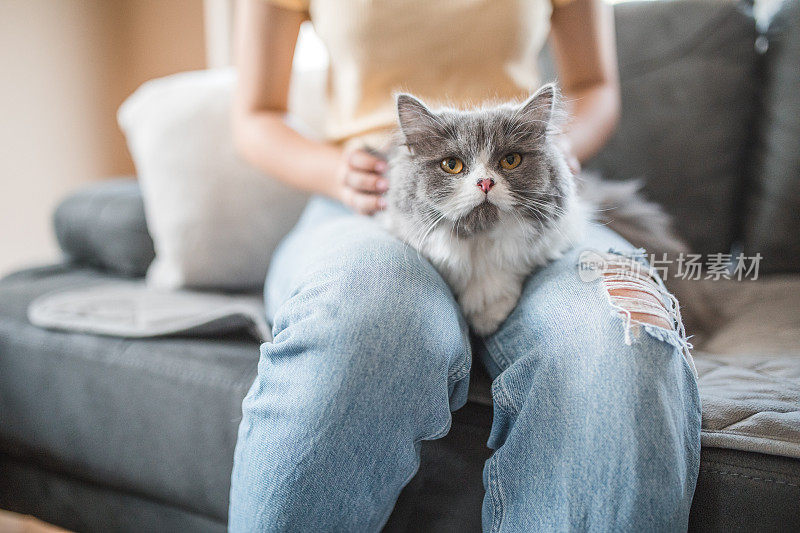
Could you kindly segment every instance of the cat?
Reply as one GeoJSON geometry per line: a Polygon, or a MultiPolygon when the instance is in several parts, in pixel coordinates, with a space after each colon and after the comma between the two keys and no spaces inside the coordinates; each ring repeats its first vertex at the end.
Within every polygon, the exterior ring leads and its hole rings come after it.
{"type": "MultiPolygon", "coordinates": [[[[596,191],[581,192],[557,142],[556,134],[562,115],[557,86],[548,83],[521,104],[508,103],[472,110],[445,108],[433,110],[410,94],[398,94],[396,104],[399,127],[387,155],[389,188],[386,194],[387,208],[380,216],[387,229],[430,261],[451,287],[470,326],[481,337],[493,333],[516,306],[525,278],[537,267],[552,262],[580,241],[601,200],[596,191]]],[[[635,210],[637,219],[664,221],[664,214],[653,203],[639,202],[646,208],[635,210]]],[[[635,188],[610,184],[610,194],[635,193],[635,188]]]]}

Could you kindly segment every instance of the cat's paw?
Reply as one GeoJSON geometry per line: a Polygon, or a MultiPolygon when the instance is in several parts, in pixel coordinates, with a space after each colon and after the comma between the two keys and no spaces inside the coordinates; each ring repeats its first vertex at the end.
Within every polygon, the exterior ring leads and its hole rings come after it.
{"type": "Polygon", "coordinates": [[[494,333],[508,316],[516,305],[518,299],[518,295],[508,295],[501,298],[488,302],[480,309],[467,313],[466,318],[470,325],[477,334],[482,336],[486,336],[494,333]]]}

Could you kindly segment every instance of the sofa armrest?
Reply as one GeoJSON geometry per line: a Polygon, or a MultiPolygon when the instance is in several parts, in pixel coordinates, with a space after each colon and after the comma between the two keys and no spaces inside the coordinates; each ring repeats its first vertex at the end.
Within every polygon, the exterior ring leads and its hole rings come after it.
{"type": "Polygon", "coordinates": [[[155,255],[153,243],[147,228],[142,198],[138,183],[131,177],[122,177],[89,185],[65,198],[55,210],[53,218],[55,233],[60,247],[70,260],[127,276],[136,277],[144,276],[155,255]]]}

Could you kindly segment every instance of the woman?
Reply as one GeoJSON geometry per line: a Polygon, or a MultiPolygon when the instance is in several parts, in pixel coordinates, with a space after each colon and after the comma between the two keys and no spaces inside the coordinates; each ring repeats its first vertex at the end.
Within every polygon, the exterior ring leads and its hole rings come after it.
{"type": "MultiPolygon", "coordinates": [[[[246,0],[242,5],[234,127],[240,153],[266,173],[329,199],[313,199],[297,226],[274,255],[264,291],[275,340],[263,346],[258,375],[244,403],[231,489],[230,528],[234,531],[377,531],[384,525],[401,490],[419,467],[419,442],[446,435],[453,411],[464,405],[472,355],[468,330],[448,287],[434,269],[364,216],[384,208],[384,163],[358,146],[380,144],[394,123],[393,91],[406,90],[429,102],[474,103],[491,98],[522,99],[538,86],[535,59],[548,33],[572,119],[561,140],[575,167],[602,147],[618,119],[619,103],[612,13],[598,0],[402,0],[393,3],[373,0],[246,0]],[[300,24],[309,16],[330,53],[326,142],[305,138],[283,123],[293,54],[300,24]]],[[[477,342],[477,354],[493,379],[494,420],[489,445],[495,451],[484,467],[483,527],[487,531],[592,530],[685,530],[699,465],[700,408],[695,379],[675,338],[681,326],[656,279],[616,288],[610,284],[581,282],[576,267],[580,250],[631,250],[631,246],[606,228],[595,228],[565,257],[532,274],[517,307],[496,333],[477,342]]]]}

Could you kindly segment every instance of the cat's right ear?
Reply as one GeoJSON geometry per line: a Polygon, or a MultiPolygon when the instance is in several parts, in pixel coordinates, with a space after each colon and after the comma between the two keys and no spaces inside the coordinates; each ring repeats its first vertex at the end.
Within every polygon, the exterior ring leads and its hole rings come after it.
{"type": "Polygon", "coordinates": [[[551,83],[543,86],[538,90],[521,105],[519,112],[521,117],[528,122],[532,131],[539,132],[546,132],[551,127],[558,108],[559,92],[555,84],[551,83]]]}
{"type": "Polygon", "coordinates": [[[400,128],[406,140],[407,144],[414,145],[418,143],[434,134],[438,128],[439,124],[438,118],[419,100],[408,94],[402,93],[397,95],[396,100],[398,119],[400,128]]]}

